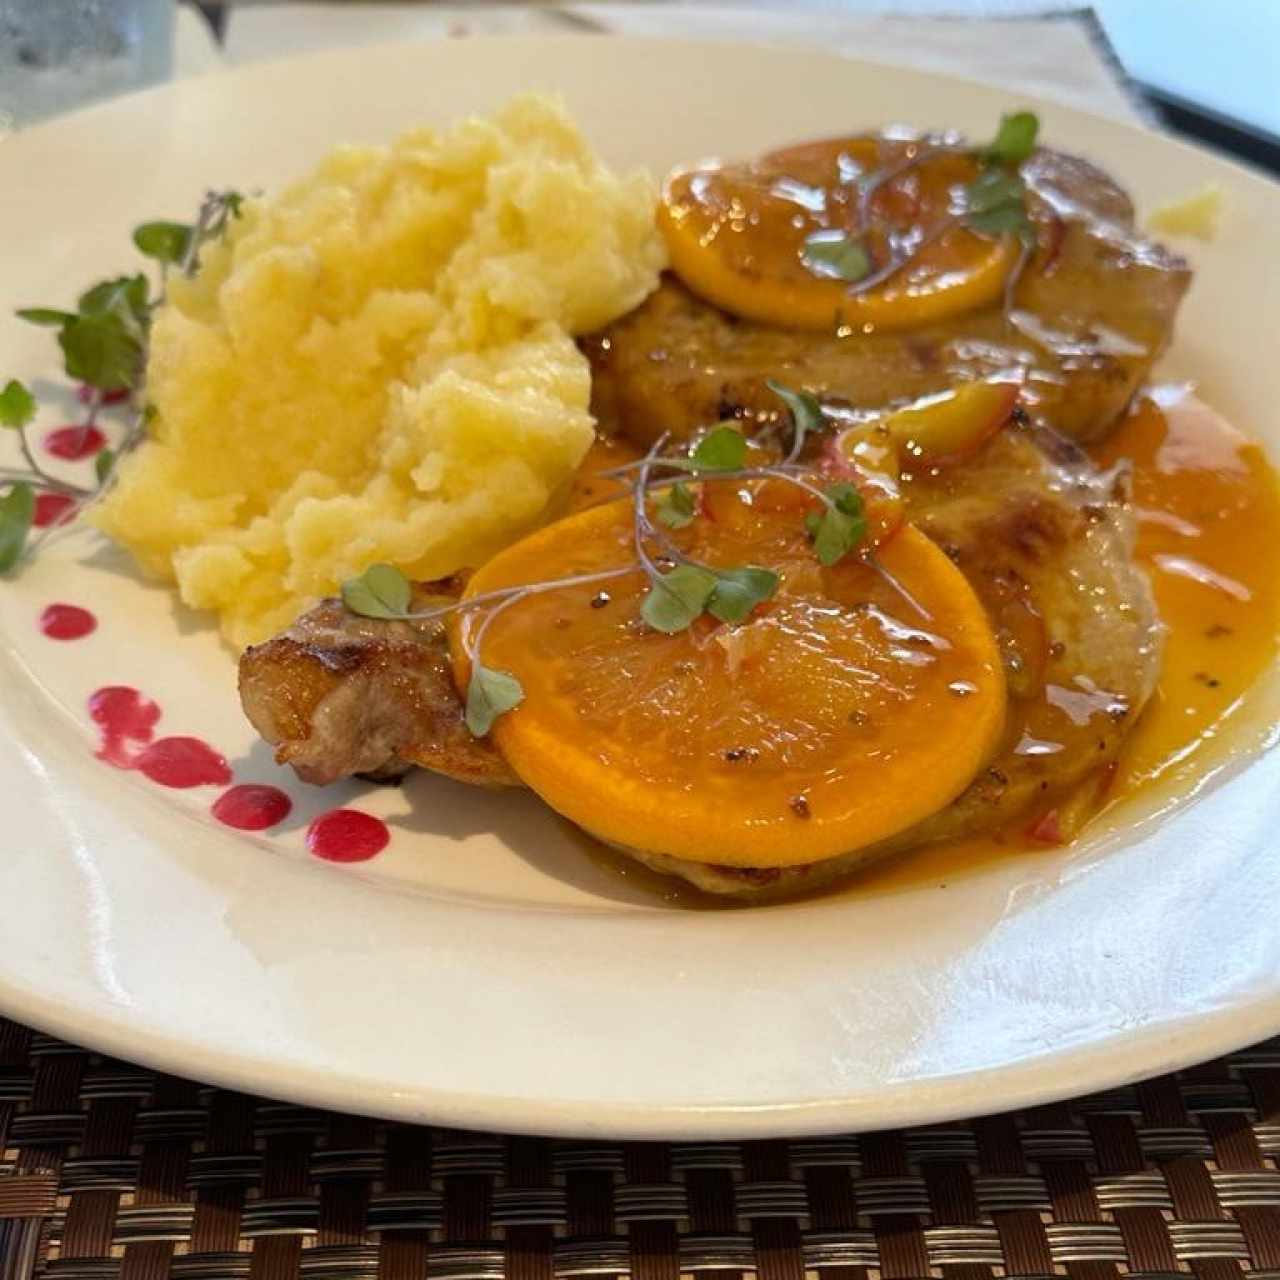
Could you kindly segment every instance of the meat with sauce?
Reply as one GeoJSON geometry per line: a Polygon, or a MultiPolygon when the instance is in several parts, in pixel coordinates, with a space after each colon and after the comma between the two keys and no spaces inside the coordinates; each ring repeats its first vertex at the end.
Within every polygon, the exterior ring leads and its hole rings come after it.
{"type": "Polygon", "coordinates": [[[1006,669],[1008,705],[1004,739],[994,758],[951,805],[886,842],[818,863],[789,868],[743,869],[687,862],[634,850],[625,851],[659,872],[683,878],[706,892],[753,900],[786,896],[836,880],[860,865],[912,847],[998,831],[1016,819],[1051,808],[1083,784],[1103,784],[1128,731],[1151,696],[1159,672],[1163,633],[1146,576],[1132,559],[1135,528],[1125,471],[1099,471],[1075,445],[1040,428],[1015,426],[1005,430],[970,461],[908,485],[909,517],[945,549],[974,587],[994,624],[1006,669]]]}
{"type": "MultiPolygon", "coordinates": [[[[637,850],[625,851],[662,873],[681,877],[707,892],[752,900],[784,896],[837,879],[861,864],[910,847],[997,830],[1037,806],[1047,807],[1089,779],[1103,777],[1156,684],[1162,633],[1146,578],[1132,561],[1134,524],[1124,471],[1100,472],[1074,444],[1042,428],[1015,422],[963,465],[917,478],[906,487],[910,517],[945,549],[973,585],[993,621],[1007,671],[1008,713],[1004,742],[986,768],[953,804],[888,842],[801,867],[745,869],[684,861],[637,850]]],[[[516,782],[489,742],[472,738],[465,729],[440,623],[387,622],[355,617],[332,600],[323,602],[282,635],[246,652],[241,662],[241,699],[253,724],[304,780],[323,783],[354,773],[395,774],[414,764],[481,786],[516,782]]],[[[418,610],[455,597],[435,583],[414,597],[418,610]]]]}
{"type": "MultiPolygon", "coordinates": [[[[449,666],[445,629],[441,621],[385,621],[355,616],[337,599],[326,599],[273,639],[246,650],[239,663],[239,688],[243,709],[256,730],[275,750],[277,762],[290,765],[302,780],[322,786],[354,774],[392,780],[416,765],[464,782],[485,786],[515,785],[516,780],[491,742],[470,735],[449,666]]],[[[413,599],[414,611],[426,611],[457,599],[462,586],[454,580],[416,587],[413,599]]]]}
{"type": "Polygon", "coordinates": [[[764,384],[771,378],[857,408],[877,408],[944,390],[959,381],[1017,370],[1023,375],[1023,403],[1038,420],[1071,438],[1085,442],[1103,435],[1124,410],[1171,337],[1175,314],[1191,278],[1185,261],[1134,231],[1132,205],[1122,190],[1092,164],[1042,149],[1022,166],[1032,203],[1051,216],[1054,244],[1022,278],[1011,309],[995,306],[906,331],[821,335],[742,321],[699,299],[669,274],[640,308],[580,342],[593,367],[593,410],[604,427],[647,445],[666,432],[681,440],[718,419],[737,418],[750,425],[777,420],[779,402],[764,384]]]}

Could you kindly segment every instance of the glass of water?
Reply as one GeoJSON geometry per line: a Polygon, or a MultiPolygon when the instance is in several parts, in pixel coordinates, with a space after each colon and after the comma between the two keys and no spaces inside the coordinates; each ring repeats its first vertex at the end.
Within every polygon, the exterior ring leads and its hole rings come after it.
{"type": "Polygon", "coordinates": [[[0,0],[0,133],[64,111],[167,79],[171,72],[174,0],[0,0]]]}

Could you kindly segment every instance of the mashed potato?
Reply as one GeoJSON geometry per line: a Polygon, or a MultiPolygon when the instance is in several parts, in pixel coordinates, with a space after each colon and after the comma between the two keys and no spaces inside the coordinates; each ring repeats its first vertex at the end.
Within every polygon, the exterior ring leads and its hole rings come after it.
{"type": "Polygon", "coordinates": [[[1163,204],[1152,211],[1147,224],[1149,230],[1155,233],[1191,236],[1209,242],[1215,237],[1222,213],[1223,197],[1221,189],[1214,184],[1207,184],[1196,192],[1180,199],[1163,204]]]}
{"type": "Polygon", "coordinates": [[[263,639],[347,577],[383,560],[422,580],[477,564],[544,518],[592,441],[588,368],[571,337],[629,311],[655,286],[664,255],[654,224],[655,193],[645,175],[616,176],[601,167],[557,102],[529,95],[488,120],[471,119],[446,132],[414,130],[388,148],[339,148],[311,174],[272,200],[249,202],[223,244],[208,247],[195,281],[175,281],[152,330],[147,392],[157,411],[151,438],[121,466],[120,482],[98,512],[98,525],[129,548],[148,573],[176,583],[186,604],[219,611],[224,635],[237,647],[263,639]]]}

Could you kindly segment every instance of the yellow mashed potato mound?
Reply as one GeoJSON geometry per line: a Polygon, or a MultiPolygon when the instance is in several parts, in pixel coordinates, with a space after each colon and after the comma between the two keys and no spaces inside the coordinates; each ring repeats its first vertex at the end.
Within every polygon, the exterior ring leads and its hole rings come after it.
{"type": "Polygon", "coordinates": [[[222,243],[206,247],[196,279],[174,281],[153,326],[147,379],[156,414],[147,443],[122,464],[118,484],[96,514],[99,526],[130,549],[148,574],[176,583],[185,604],[219,612],[224,636],[237,647],[256,642],[289,623],[310,603],[375,562],[389,562],[422,581],[478,564],[551,513],[592,440],[589,369],[571,337],[630,311],[654,287],[665,256],[654,223],[655,191],[646,175],[617,176],[602,167],[556,100],[526,95],[489,119],[470,119],[444,132],[415,129],[388,147],[339,147],[314,172],[273,199],[248,202],[222,243]]]}

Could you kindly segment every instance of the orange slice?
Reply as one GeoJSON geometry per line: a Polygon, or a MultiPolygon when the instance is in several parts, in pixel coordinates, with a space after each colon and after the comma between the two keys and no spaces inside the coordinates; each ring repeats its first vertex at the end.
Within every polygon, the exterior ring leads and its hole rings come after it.
{"type": "MultiPolygon", "coordinates": [[[[530,595],[485,620],[481,611],[454,620],[451,641],[456,680],[465,690],[472,665],[465,649],[481,634],[482,664],[517,676],[525,700],[494,723],[494,739],[516,773],[552,807],[604,841],[692,860],[752,867],[785,866],[820,860],[884,839],[943,807],[962,790],[993,752],[1004,718],[1004,680],[995,640],[981,606],[961,573],[925,535],[909,525],[879,551],[882,572],[851,555],[830,569],[818,565],[796,511],[764,502],[735,482],[717,481],[740,491],[740,519],[699,519],[674,536],[690,556],[719,567],[766,565],[781,574],[779,591],[740,626],[724,625],[705,615],[686,631],[664,635],[645,626],[639,611],[647,580],[638,569],[611,581],[530,595]]],[[[582,512],[535,533],[492,559],[471,580],[467,594],[635,564],[630,504],[622,501],[582,512]]]]}
{"type": "MultiPolygon", "coordinates": [[[[958,226],[919,248],[906,266],[882,285],[861,293],[851,292],[850,284],[806,263],[806,243],[812,235],[853,235],[862,229],[858,179],[909,160],[919,144],[879,138],[832,139],[774,152],[756,161],[730,166],[714,162],[672,172],[665,182],[658,217],[675,271],[689,288],[728,312],[763,323],[810,330],[911,328],[988,305],[999,298],[1018,252],[1010,239],[990,240],[958,226]]],[[[880,187],[870,199],[865,243],[875,267],[891,260],[890,236],[926,235],[951,215],[955,191],[978,174],[977,162],[967,154],[939,153],[880,187]]]]}
{"type": "Polygon", "coordinates": [[[871,494],[873,481],[882,494],[894,491],[901,472],[952,465],[970,456],[1011,420],[1020,390],[1014,383],[979,380],[922,398],[891,413],[858,423],[827,439],[825,469],[834,474],[849,474],[871,494]]]}

